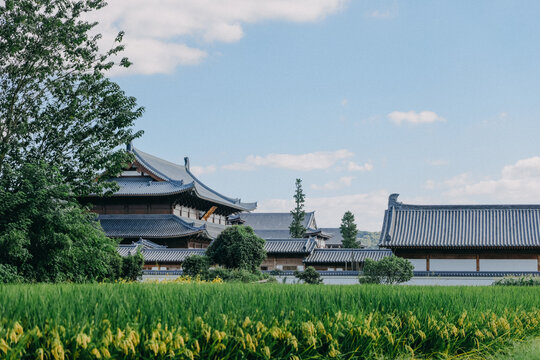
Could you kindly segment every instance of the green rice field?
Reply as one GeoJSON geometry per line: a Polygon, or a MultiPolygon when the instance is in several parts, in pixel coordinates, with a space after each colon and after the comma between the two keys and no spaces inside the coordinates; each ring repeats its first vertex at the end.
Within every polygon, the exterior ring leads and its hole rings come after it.
{"type": "Polygon", "coordinates": [[[101,359],[286,359],[461,358],[482,358],[493,355],[515,342],[540,336],[540,289],[532,287],[427,287],[365,285],[351,286],[327,286],[260,284],[132,284],[43,285],[0,285],[0,358],[19,359],[101,359]]]}

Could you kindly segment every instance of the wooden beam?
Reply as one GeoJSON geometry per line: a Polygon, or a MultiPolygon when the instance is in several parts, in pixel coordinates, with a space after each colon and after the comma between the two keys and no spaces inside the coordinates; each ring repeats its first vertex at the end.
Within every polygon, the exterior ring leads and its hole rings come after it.
{"type": "Polygon", "coordinates": [[[480,270],[480,256],[478,253],[476,256],[476,271],[479,272],[480,270]]]}
{"type": "Polygon", "coordinates": [[[426,271],[430,271],[430,256],[429,253],[426,257],[426,271]]]}
{"type": "Polygon", "coordinates": [[[202,220],[207,221],[208,218],[217,210],[217,206],[213,206],[203,215],[202,220]]]}

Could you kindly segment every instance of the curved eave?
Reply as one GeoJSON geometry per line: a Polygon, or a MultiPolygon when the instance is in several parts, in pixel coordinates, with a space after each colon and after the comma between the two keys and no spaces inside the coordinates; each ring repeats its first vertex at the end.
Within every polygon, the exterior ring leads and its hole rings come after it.
{"type": "Polygon", "coordinates": [[[540,250],[540,246],[427,246],[405,245],[379,244],[377,244],[381,247],[392,249],[398,249],[396,248],[405,249],[419,249],[442,250],[450,250],[448,249],[457,250],[506,250],[510,249],[519,250],[540,250]]]}
{"type": "MultiPolygon", "coordinates": [[[[174,235],[160,236],[148,235],[144,235],[144,238],[151,239],[163,239],[178,238],[189,237],[191,236],[204,234],[207,237],[211,239],[211,238],[208,234],[208,233],[205,229],[201,229],[193,232],[181,234],[174,235]]],[[[120,235],[107,235],[108,237],[113,238],[136,238],[141,236],[139,235],[127,234],[124,234],[120,235]]]]}
{"type": "MultiPolygon", "coordinates": [[[[223,195],[209,187],[200,181],[188,168],[184,166],[186,172],[193,180],[192,184],[195,192],[198,197],[204,200],[217,203],[241,211],[252,211],[257,207],[257,203],[243,203],[238,199],[234,199],[223,195]],[[213,194],[220,199],[203,196],[197,191],[197,185],[202,187],[213,194]]],[[[135,155],[138,163],[148,171],[153,173],[151,174],[167,181],[177,181],[171,178],[166,174],[156,169],[150,164],[139,154],[137,149],[133,149],[135,155]]],[[[177,164],[167,162],[175,166],[182,166],[177,164]]]]}
{"type": "Polygon", "coordinates": [[[247,211],[252,211],[257,207],[257,203],[248,203],[249,207],[243,206],[246,204],[240,203],[242,205],[225,200],[221,200],[209,197],[203,195],[198,191],[197,190],[197,186],[193,183],[190,184],[194,184],[193,188],[193,192],[195,193],[197,197],[203,200],[219,204],[234,209],[238,210],[238,212],[247,211]]]}

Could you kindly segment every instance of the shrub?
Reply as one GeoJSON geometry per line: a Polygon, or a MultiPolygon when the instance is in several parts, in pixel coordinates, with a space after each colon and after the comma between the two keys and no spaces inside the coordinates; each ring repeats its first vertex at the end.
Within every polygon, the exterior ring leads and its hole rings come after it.
{"type": "Polygon", "coordinates": [[[197,255],[192,255],[187,257],[182,264],[182,268],[185,274],[193,277],[200,276],[204,278],[208,275],[209,267],[209,260],[207,256],[197,255]]]}
{"type": "Polygon", "coordinates": [[[121,278],[128,280],[135,281],[142,276],[142,270],[144,262],[143,256],[138,249],[136,254],[127,256],[122,258],[122,263],[121,278]]]}
{"type": "Polygon", "coordinates": [[[502,286],[540,286],[540,277],[528,276],[523,276],[519,277],[505,277],[493,283],[493,285],[502,286]]]}
{"type": "Polygon", "coordinates": [[[265,241],[256,235],[251,227],[235,225],[224,230],[208,248],[206,253],[212,263],[218,264],[230,269],[242,269],[249,270],[253,272],[259,269],[262,262],[266,257],[266,253],[264,249],[265,241]]]}
{"type": "Polygon", "coordinates": [[[310,284],[321,284],[322,280],[319,273],[316,271],[314,267],[310,266],[305,269],[303,272],[295,271],[294,275],[299,279],[304,281],[305,283],[310,284]]]}
{"type": "Polygon", "coordinates": [[[6,264],[0,264],[0,284],[5,283],[16,283],[23,282],[24,279],[19,275],[18,275],[16,267],[6,264]]]}
{"type": "Polygon", "coordinates": [[[364,274],[359,278],[360,283],[382,283],[389,284],[400,283],[408,281],[412,278],[414,266],[412,264],[409,260],[395,256],[390,256],[379,261],[375,261],[367,258],[364,263],[364,274]]]}
{"type": "Polygon", "coordinates": [[[237,282],[248,283],[255,282],[271,278],[266,274],[264,274],[259,271],[252,272],[244,269],[235,269],[217,268],[213,269],[209,270],[207,277],[208,280],[212,280],[216,278],[220,278],[226,282],[237,282]]]}

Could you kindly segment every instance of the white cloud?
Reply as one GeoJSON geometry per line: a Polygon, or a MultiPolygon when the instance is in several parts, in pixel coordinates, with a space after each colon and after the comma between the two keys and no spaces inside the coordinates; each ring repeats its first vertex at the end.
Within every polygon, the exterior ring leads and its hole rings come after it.
{"type": "Polygon", "coordinates": [[[125,39],[126,50],[121,56],[128,56],[133,63],[131,69],[116,72],[151,74],[160,73],[170,73],[179,65],[197,64],[207,56],[207,51],[203,49],[208,43],[217,42],[229,43],[239,41],[244,35],[244,25],[265,21],[286,21],[300,23],[317,21],[343,9],[348,0],[179,0],[117,0],[109,2],[108,6],[89,15],[89,20],[100,21],[97,30],[104,35],[103,46],[110,46],[117,33],[123,29],[126,33],[125,39]],[[186,45],[188,43],[197,43],[197,48],[186,45]]]}
{"type": "Polygon", "coordinates": [[[522,159],[511,165],[504,166],[499,177],[477,180],[469,173],[465,173],[458,175],[440,183],[433,183],[432,185],[442,190],[444,196],[454,202],[489,203],[536,203],[540,202],[540,157],[530,157],[532,158],[522,159]]]}
{"type": "Polygon", "coordinates": [[[217,170],[216,166],[212,165],[207,165],[209,166],[192,166],[191,165],[190,170],[194,175],[198,176],[200,175],[213,173],[217,170]]]}
{"type": "MultiPolygon", "coordinates": [[[[324,197],[306,198],[306,210],[315,212],[318,227],[339,227],[341,219],[346,210],[352,211],[355,217],[359,230],[370,231],[381,231],[384,214],[387,205],[389,192],[382,190],[372,192],[331,197],[324,197]]],[[[293,200],[277,199],[270,199],[263,201],[259,201],[258,211],[263,212],[288,212],[293,208],[294,204],[293,200]]]]}
{"type": "Polygon", "coordinates": [[[311,188],[315,190],[337,190],[346,187],[350,186],[354,177],[350,176],[343,176],[345,177],[341,177],[338,181],[331,181],[322,185],[313,184],[312,183],[311,188]]]}
{"type": "Polygon", "coordinates": [[[352,161],[349,161],[347,164],[347,169],[352,172],[354,171],[358,171],[362,172],[366,171],[370,171],[373,169],[373,165],[370,163],[366,163],[362,165],[356,163],[352,161]]]}
{"type": "Polygon", "coordinates": [[[259,167],[268,167],[304,171],[328,169],[339,161],[354,156],[353,152],[343,149],[331,152],[315,152],[303,154],[269,154],[265,156],[252,155],[248,156],[244,162],[240,163],[235,163],[223,166],[224,169],[242,171],[253,170],[259,167]]]}
{"type": "Polygon", "coordinates": [[[399,125],[403,122],[407,122],[413,124],[420,124],[433,123],[439,121],[443,122],[447,120],[432,111],[423,111],[419,112],[411,111],[405,112],[397,111],[393,111],[387,115],[388,119],[389,119],[396,124],[399,125]]]}

